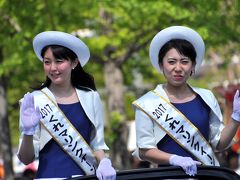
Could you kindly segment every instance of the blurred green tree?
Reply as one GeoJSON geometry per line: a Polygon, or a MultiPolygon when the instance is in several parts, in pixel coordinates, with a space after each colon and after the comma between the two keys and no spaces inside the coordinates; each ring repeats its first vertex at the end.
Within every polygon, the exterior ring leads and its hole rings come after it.
{"type": "MultiPolygon", "coordinates": [[[[113,135],[119,139],[113,141],[106,135],[106,138],[112,147],[111,156],[116,167],[122,169],[130,167],[130,154],[127,149],[127,131],[126,120],[134,118],[133,112],[129,103],[133,98],[142,95],[148,89],[163,81],[163,77],[156,72],[150,65],[148,55],[148,48],[150,41],[157,32],[166,27],[174,25],[185,25],[197,30],[204,38],[208,50],[218,51],[221,56],[227,55],[234,49],[239,48],[239,14],[239,2],[234,0],[221,1],[175,0],[161,1],[147,0],[131,0],[127,1],[117,0],[113,1],[105,0],[98,1],[94,0],[90,1],[38,0],[0,0],[0,53],[0,64],[0,90],[1,114],[0,118],[1,126],[1,149],[7,167],[11,167],[11,147],[8,120],[11,128],[12,141],[14,145],[18,143],[18,101],[26,91],[31,91],[30,86],[43,81],[45,77],[42,71],[41,64],[37,59],[32,50],[32,39],[38,32],[49,30],[56,30],[74,33],[87,43],[91,52],[91,59],[85,68],[94,75],[99,90],[106,101],[107,117],[107,135],[113,135]],[[135,95],[129,96],[129,91],[135,95]]],[[[208,74],[197,81],[193,80],[192,84],[200,84],[207,87],[207,82],[220,78],[208,74]]],[[[10,168],[5,171],[8,178],[12,172],[10,168]]]]}

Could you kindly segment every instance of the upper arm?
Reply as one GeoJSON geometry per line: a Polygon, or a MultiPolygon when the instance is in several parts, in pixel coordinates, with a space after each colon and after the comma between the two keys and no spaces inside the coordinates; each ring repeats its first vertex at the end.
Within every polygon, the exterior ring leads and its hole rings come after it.
{"type": "Polygon", "coordinates": [[[156,146],[156,140],[154,134],[154,122],[143,112],[137,108],[136,109],[135,115],[136,127],[136,135],[137,147],[142,148],[155,148],[156,146]]]}
{"type": "Polygon", "coordinates": [[[93,139],[91,142],[91,145],[95,151],[96,150],[103,149],[108,150],[108,148],[105,143],[104,136],[104,122],[105,120],[103,107],[102,102],[98,93],[94,91],[93,102],[93,110],[92,108],[94,115],[94,119],[93,121],[96,133],[95,131],[93,139]]]}

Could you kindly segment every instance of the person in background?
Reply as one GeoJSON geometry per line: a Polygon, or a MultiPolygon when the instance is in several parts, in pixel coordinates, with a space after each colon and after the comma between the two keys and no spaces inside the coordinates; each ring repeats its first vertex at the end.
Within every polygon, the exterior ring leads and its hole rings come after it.
{"type": "Polygon", "coordinates": [[[200,66],[204,57],[205,49],[204,43],[200,35],[192,29],[184,26],[172,26],[158,32],[150,43],[150,59],[153,66],[165,77],[166,81],[164,84],[160,84],[153,90],[145,94],[132,103],[135,109],[137,150],[132,154],[140,159],[145,160],[161,165],[172,165],[182,167],[186,174],[193,176],[197,173],[197,165],[205,165],[220,166],[214,152],[223,150],[230,146],[233,138],[240,124],[240,102],[239,91],[237,91],[234,98],[233,107],[232,120],[225,126],[224,126],[221,112],[217,100],[211,91],[206,89],[191,86],[188,82],[189,79],[200,66]]]}
{"type": "Polygon", "coordinates": [[[3,180],[4,178],[4,163],[2,158],[0,156],[0,180],[3,180]]]}
{"type": "Polygon", "coordinates": [[[109,150],[104,140],[104,124],[103,107],[92,76],[84,71],[83,67],[88,61],[90,57],[90,53],[88,47],[78,38],[68,33],[57,31],[45,31],[34,37],[33,44],[34,52],[38,58],[42,61],[46,79],[44,83],[35,88],[33,92],[25,94],[23,98],[20,102],[20,127],[21,135],[19,149],[17,154],[20,161],[26,164],[31,163],[35,158],[39,157],[39,164],[35,179],[62,179],[85,175],[89,175],[96,174],[99,180],[112,179],[116,179],[116,172],[112,165],[110,160],[105,155],[104,150],[109,150]]]}

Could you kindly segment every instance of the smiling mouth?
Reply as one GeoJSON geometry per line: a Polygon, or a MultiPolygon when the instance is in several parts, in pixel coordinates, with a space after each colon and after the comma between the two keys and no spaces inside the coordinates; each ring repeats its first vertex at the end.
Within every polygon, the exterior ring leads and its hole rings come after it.
{"type": "Polygon", "coordinates": [[[60,74],[50,74],[51,77],[56,78],[60,76],[60,74]]]}

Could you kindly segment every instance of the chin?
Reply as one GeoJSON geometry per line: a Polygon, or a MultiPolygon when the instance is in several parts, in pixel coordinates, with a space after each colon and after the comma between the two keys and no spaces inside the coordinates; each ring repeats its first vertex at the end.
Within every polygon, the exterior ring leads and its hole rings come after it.
{"type": "Polygon", "coordinates": [[[57,80],[51,80],[52,83],[56,85],[60,85],[64,83],[63,82],[61,79],[61,81],[57,80]]]}
{"type": "Polygon", "coordinates": [[[175,82],[170,84],[172,84],[172,86],[178,87],[182,86],[186,84],[186,82],[175,82]]]}

